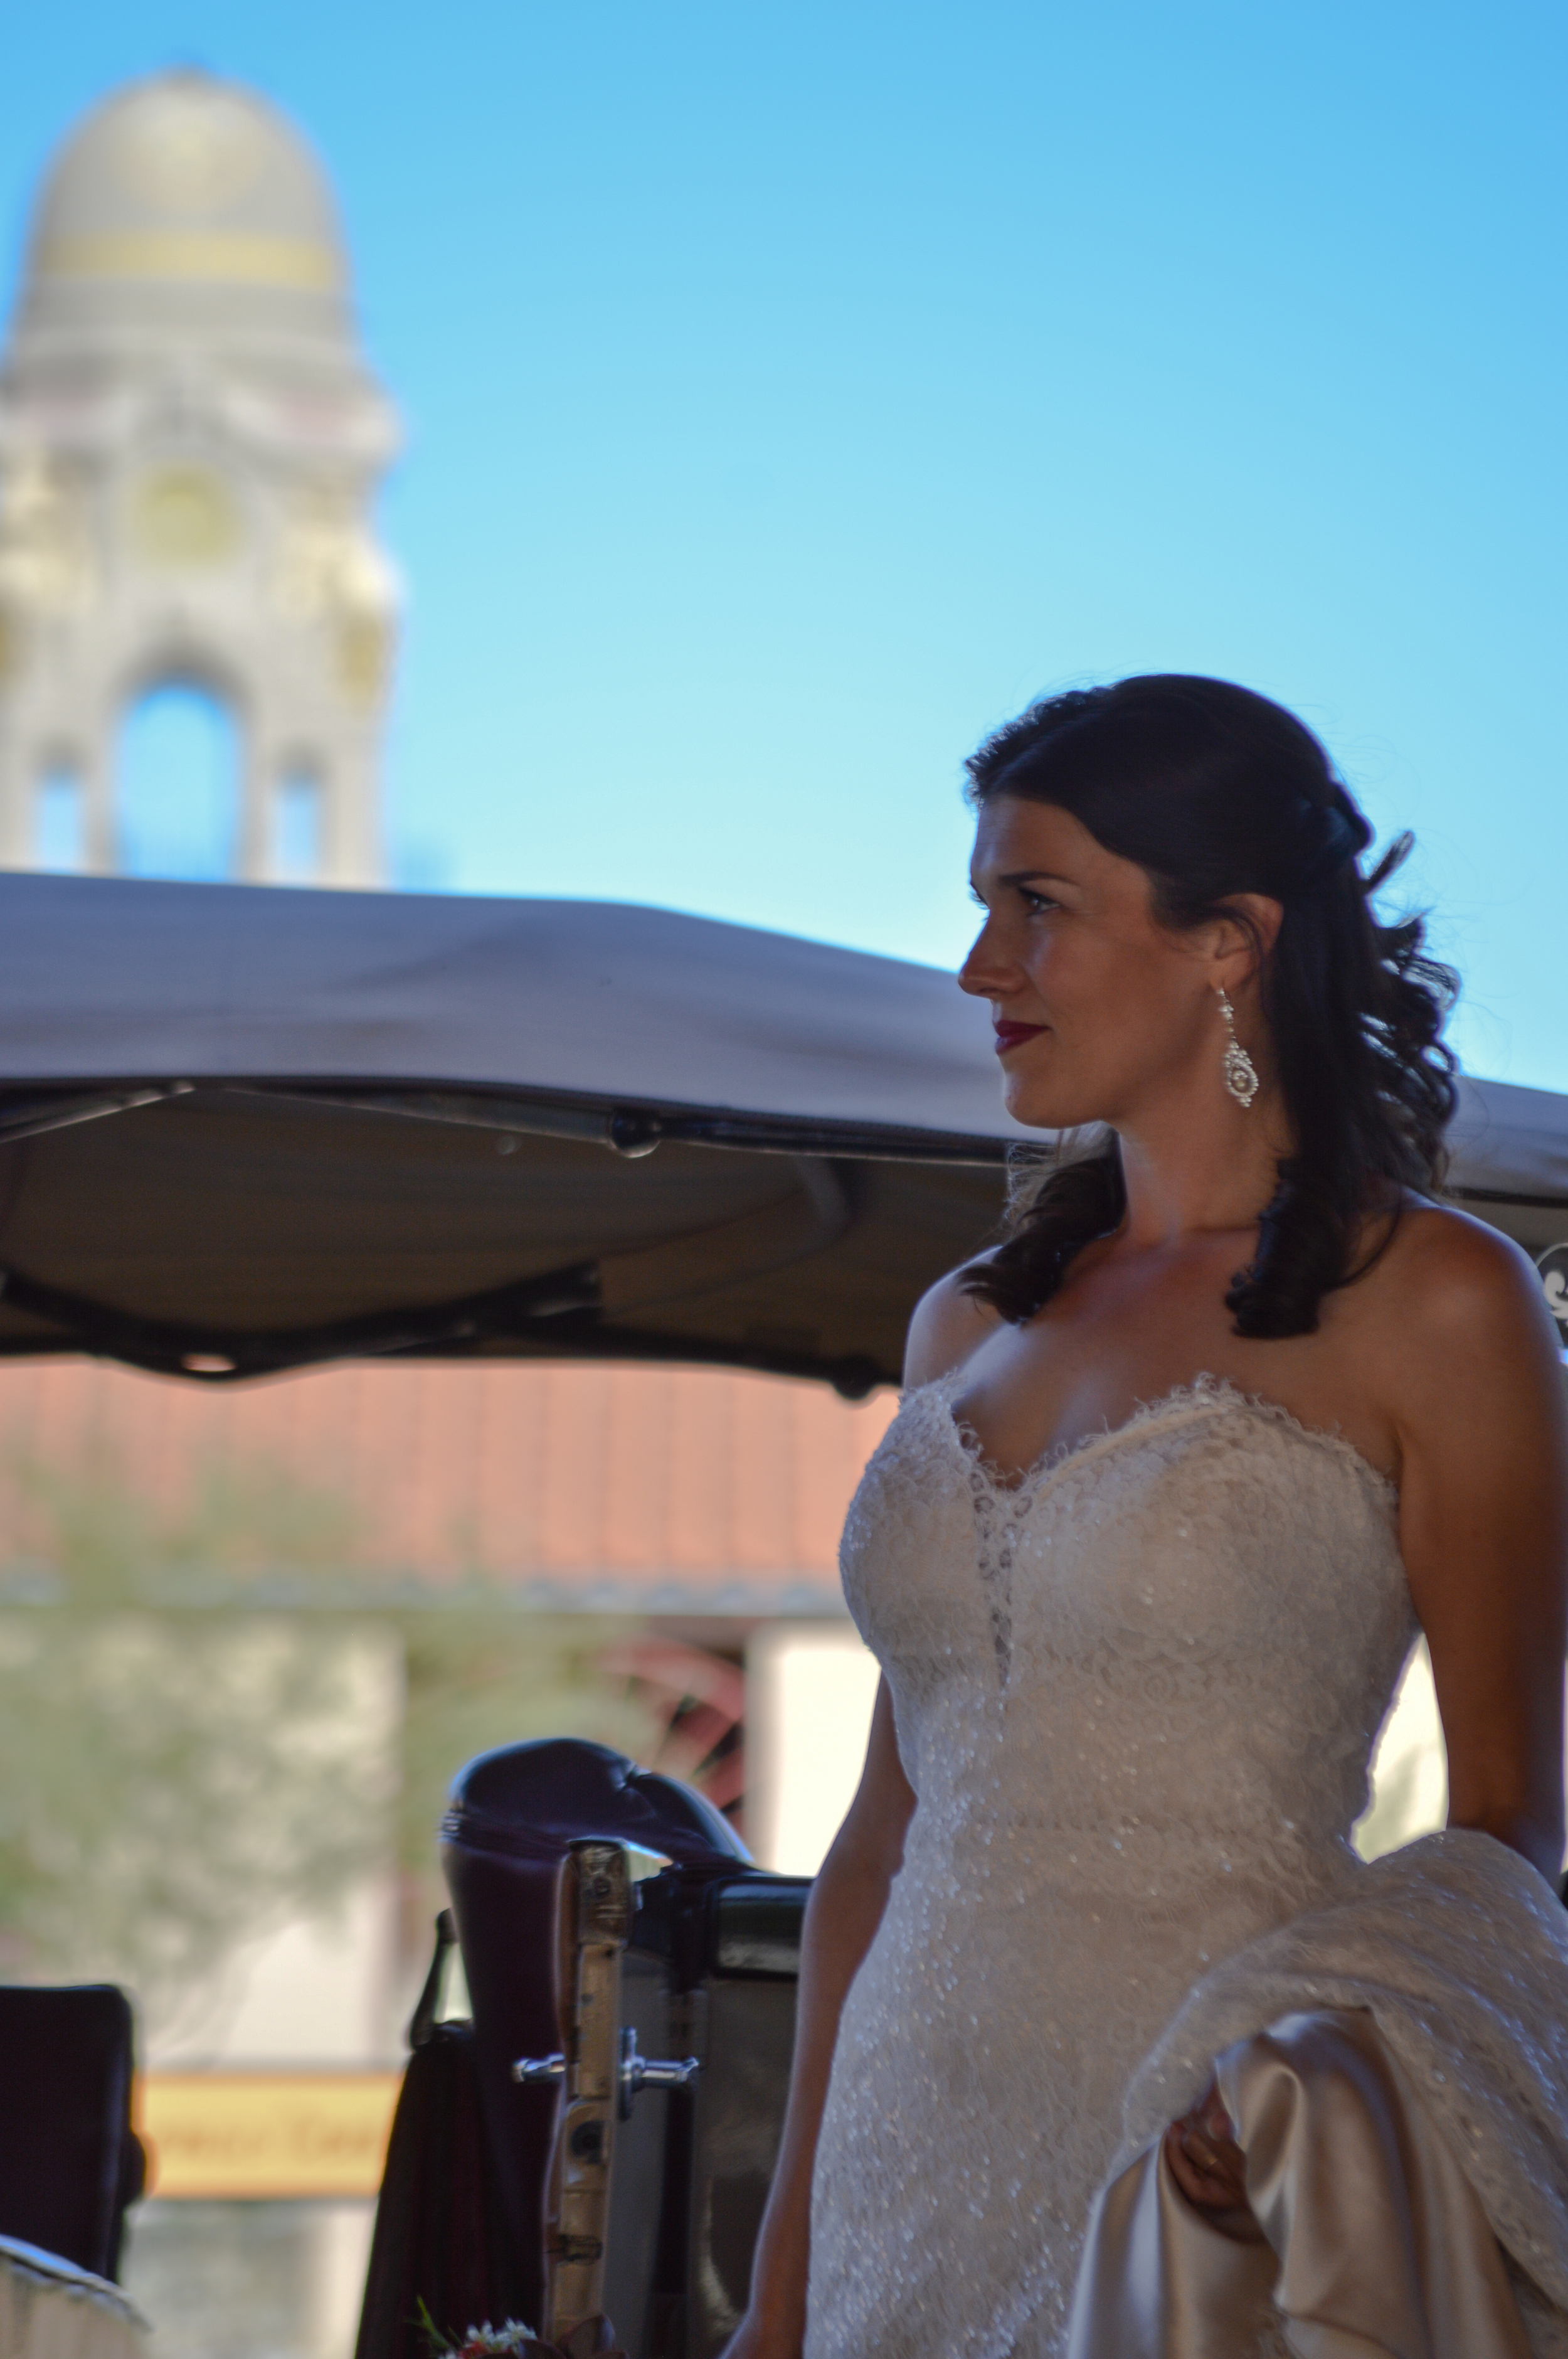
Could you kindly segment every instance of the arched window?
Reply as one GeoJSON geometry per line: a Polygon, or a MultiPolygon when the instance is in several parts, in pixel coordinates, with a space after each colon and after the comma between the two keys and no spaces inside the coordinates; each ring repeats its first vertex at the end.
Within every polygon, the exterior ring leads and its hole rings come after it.
{"type": "Polygon", "coordinates": [[[148,690],[126,712],[120,738],[116,801],[119,870],[125,875],[189,881],[221,881],[234,875],[240,777],[238,730],[229,705],[205,687],[189,681],[171,681],[148,690]]]}
{"type": "Polygon", "coordinates": [[[321,868],[321,793],[319,778],[308,764],[299,761],[286,766],[275,782],[271,813],[271,839],[268,849],[268,874],[276,882],[302,885],[319,880],[321,868]]]}
{"type": "Polygon", "coordinates": [[[81,775],[70,760],[59,757],[48,763],[38,777],[34,811],[32,864],[39,870],[59,873],[80,872],[85,865],[84,799],[81,775]]]}

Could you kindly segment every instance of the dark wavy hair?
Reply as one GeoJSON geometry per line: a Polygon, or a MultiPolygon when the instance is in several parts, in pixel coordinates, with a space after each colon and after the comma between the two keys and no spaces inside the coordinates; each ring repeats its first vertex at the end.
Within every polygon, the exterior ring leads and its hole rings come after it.
{"type": "MultiPolygon", "coordinates": [[[[1371,899],[1406,857],[1411,838],[1401,835],[1365,877],[1357,864],[1372,833],[1313,733],[1281,705],[1217,679],[1172,675],[1140,677],[1040,701],[989,737],[966,765],[977,810],[1004,796],[1059,807],[1079,821],[1104,848],[1148,872],[1157,919],[1179,930],[1227,915],[1246,920],[1232,897],[1254,893],[1282,904],[1282,924],[1261,966],[1262,1004],[1294,1144],[1261,1218],[1256,1258],[1235,1277],[1225,1299],[1239,1335],[1280,1339],[1315,1331],[1323,1296],[1361,1276],[1382,1247],[1357,1262],[1357,1244],[1369,1212],[1442,1180],[1444,1131],[1455,1104],[1454,1059],[1440,1039],[1458,978],[1425,953],[1420,918],[1381,924],[1371,899]]],[[[1043,1182],[1017,1192],[1011,1233],[990,1257],[965,1270],[963,1287],[1014,1323],[1028,1321],[1054,1296],[1080,1247],[1119,1226],[1127,1198],[1115,1139],[1107,1149],[1050,1167],[1043,1182]]]]}

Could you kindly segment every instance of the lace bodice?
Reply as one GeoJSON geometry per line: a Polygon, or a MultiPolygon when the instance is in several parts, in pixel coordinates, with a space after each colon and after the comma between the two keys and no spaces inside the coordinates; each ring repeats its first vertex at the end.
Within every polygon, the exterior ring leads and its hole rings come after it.
{"type": "Polygon", "coordinates": [[[919,1799],[887,1912],[845,2007],[816,2172],[808,2359],[1045,2359],[1060,2351],[1087,2206],[1120,2141],[1123,2095],[1138,2064],[1211,1964],[1336,1894],[1358,1872],[1348,1832],[1365,1805],[1370,1748],[1414,1631],[1390,1486],[1348,1445],[1209,1377],[1169,1394],[1119,1428],[1039,1463],[1013,1488],[983,1465],[953,1419],[956,1376],[912,1391],[869,1466],[848,1518],[842,1560],[849,1605],[891,1684],[903,1756],[919,1799]]]}

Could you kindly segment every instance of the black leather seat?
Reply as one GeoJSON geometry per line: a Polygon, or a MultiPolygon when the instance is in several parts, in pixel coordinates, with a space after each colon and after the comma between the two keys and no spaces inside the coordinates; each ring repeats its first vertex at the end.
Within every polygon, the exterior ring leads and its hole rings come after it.
{"type": "Polygon", "coordinates": [[[134,2018],[124,1993],[108,1984],[55,1988],[0,1984],[0,2234],[30,2243],[108,2279],[117,2277],[125,2208],[143,2192],[146,2157],[131,2125],[134,2018]]]}

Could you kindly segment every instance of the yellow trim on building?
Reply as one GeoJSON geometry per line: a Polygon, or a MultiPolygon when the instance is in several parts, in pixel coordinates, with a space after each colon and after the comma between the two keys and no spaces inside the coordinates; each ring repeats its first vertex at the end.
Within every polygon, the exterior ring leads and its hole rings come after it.
{"type": "Polygon", "coordinates": [[[340,291],[343,277],[339,258],[330,248],[310,241],[260,234],[183,232],[134,232],[59,239],[47,243],[38,254],[35,266],[38,277],[225,281],[327,293],[340,291]]]}
{"type": "Polygon", "coordinates": [[[379,2187],[400,2077],[396,2072],[154,2072],[139,2079],[136,2124],[149,2148],[149,2191],[164,2199],[251,2200],[371,2196],[379,2187]]]}

